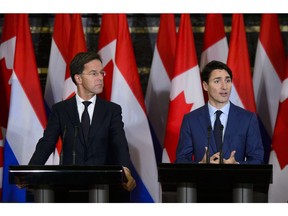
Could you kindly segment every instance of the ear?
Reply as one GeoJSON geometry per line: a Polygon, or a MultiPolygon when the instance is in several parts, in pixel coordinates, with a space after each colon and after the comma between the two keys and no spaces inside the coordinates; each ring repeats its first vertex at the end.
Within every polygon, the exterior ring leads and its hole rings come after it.
{"type": "Polygon", "coordinates": [[[75,80],[77,84],[81,84],[82,83],[82,79],[80,75],[79,74],[75,74],[74,77],[75,80]]]}
{"type": "Polygon", "coordinates": [[[208,91],[208,86],[207,82],[203,81],[202,84],[204,90],[207,91],[208,91]]]}

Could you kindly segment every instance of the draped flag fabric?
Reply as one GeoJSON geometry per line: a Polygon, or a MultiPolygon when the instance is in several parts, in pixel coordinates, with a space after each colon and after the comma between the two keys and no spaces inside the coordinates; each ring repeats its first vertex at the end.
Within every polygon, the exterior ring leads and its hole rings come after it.
{"type": "Polygon", "coordinates": [[[272,149],[269,163],[273,164],[273,184],[270,184],[269,188],[268,197],[268,202],[275,202],[280,203],[278,202],[287,203],[288,201],[288,181],[287,183],[288,175],[288,111],[287,113],[288,107],[288,62],[287,60],[286,69],[286,75],[282,83],[281,90],[279,107],[278,112],[275,128],[272,140],[272,149]]]}
{"type": "MultiPolygon", "coordinates": [[[[86,51],[86,43],[80,14],[55,14],[54,29],[52,39],[50,55],[47,78],[44,97],[45,101],[48,106],[48,114],[53,104],[66,99],[74,95],[76,90],[76,86],[73,82],[70,76],[70,72],[69,65],[73,57],[79,52],[86,51]]],[[[59,164],[59,153],[62,147],[62,143],[59,138],[56,148],[57,148],[57,152],[54,156],[54,164],[59,164]]]]}
{"type": "Polygon", "coordinates": [[[3,33],[0,53],[6,66],[6,71],[2,71],[10,74],[9,84],[11,85],[10,107],[9,112],[7,130],[4,146],[3,184],[3,202],[26,202],[26,189],[17,189],[16,185],[9,184],[8,175],[10,165],[24,165],[28,163],[35,149],[35,145],[43,133],[43,130],[46,124],[46,118],[42,92],[39,80],[34,52],[28,19],[28,15],[20,14],[9,14],[4,17],[3,33]]]}
{"type": "Polygon", "coordinates": [[[204,104],[203,92],[201,84],[200,74],[194,42],[194,38],[192,30],[192,25],[189,14],[182,14],[181,16],[179,28],[177,36],[177,41],[175,61],[175,65],[173,74],[171,87],[169,108],[165,138],[163,153],[163,162],[173,163],[176,158],[176,152],[182,120],[184,115],[189,112],[198,108],[204,104]]]}
{"type": "Polygon", "coordinates": [[[174,66],[174,62],[176,47],[176,31],[175,18],[173,14],[162,14],[160,18],[160,24],[151,67],[145,98],[145,102],[147,110],[148,118],[151,125],[151,133],[156,135],[153,138],[155,153],[157,158],[157,162],[162,162],[162,151],[164,144],[164,139],[167,119],[169,102],[169,97],[174,66]]]}
{"type": "Polygon", "coordinates": [[[87,50],[85,37],[83,29],[81,15],[79,14],[72,14],[71,17],[71,26],[69,38],[68,59],[65,76],[64,86],[63,99],[66,99],[74,95],[76,90],[76,86],[73,82],[70,76],[70,70],[69,65],[75,55],[80,52],[83,52],[87,50]]]}
{"type": "Polygon", "coordinates": [[[1,128],[0,131],[0,203],[2,200],[2,187],[3,171],[3,138],[1,128]]]}
{"type": "Polygon", "coordinates": [[[222,14],[207,14],[206,18],[204,36],[202,51],[201,56],[201,60],[200,65],[201,71],[207,63],[213,60],[217,60],[226,63],[228,54],[228,44],[225,32],[222,14]]]}
{"type": "Polygon", "coordinates": [[[285,71],[285,52],[278,19],[278,15],[274,14],[263,14],[261,19],[260,32],[257,46],[253,77],[253,83],[255,98],[257,112],[260,119],[260,127],[265,154],[264,161],[268,164],[271,146],[271,140],[274,129],[279,103],[281,87],[285,71]]]}
{"type": "Polygon", "coordinates": [[[56,14],[54,20],[54,28],[52,37],[51,46],[47,76],[45,89],[44,98],[49,110],[50,110],[53,104],[62,100],[63,100],[64,86],[66,68],[69,63],[68,57],[69,55],[69,42],[71,23],[71,14],[56,14]]]}
{"type": "Polygon", "coordinates": [[[103,14],[100,32],[99,45],[99,53],[102,58],[104,69],[107,73],[104,81],[105,85],[104,90],[104,94],[105,98],[121,105],[124,124],[124,128],[129,145],[129,149],[134,169],[132,173],[136,180],[137,186],[131,193],[131,202],[160,202],[160,186],[158,182],[158,176],[156,159],[153,146],[152,137],[150,132],[140,80],[138,73],[127,21],[126,15],[122,14],[103,14]]]}
{"type": "MultiPolygon", "coordinates": [[[[204,36],[202,51],[201,56],[200,67],[201,71],[202,71],[205,65],[209,62],[213,60],[222,61],[220,62],[226,63],[228,54],[228,45],[227,38],[225,34],[224,24],[222,14],[207,14],[206,18],[204,36]]],[[[208,97],[207,92],[203,90],[204,98],[206,102],[208,101],[208,97]]]]}
{"type": "Polygon", "coordinates": [[[256,112],[256,108],[252,80],[252,74],[249,59],[249,55],[244,22],[243,15],[241,14],[232,14],[232,29],[230,37],[229,48],[229,52],[228,57],[227,64],[233,72],[233,83],[230,97],[230,101],[239,106],[248,110],[252,112],[256,112]]]}

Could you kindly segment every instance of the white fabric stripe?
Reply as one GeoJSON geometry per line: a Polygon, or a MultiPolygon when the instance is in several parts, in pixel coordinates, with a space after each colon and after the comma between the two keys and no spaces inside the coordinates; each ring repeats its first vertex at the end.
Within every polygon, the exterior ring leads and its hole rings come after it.
{"type": "Polygon", "coordinates": [[[164,143],[165,132],[168,112],[169,104],[170,99],[169,98],[171,86],[171,82],[169,77],[165,69],[161,59],[156,45],[155,47],[152,64],[151,66],[151,70],[147,87],[145,100],[147,111],[148,116],[151,123],[158,139],[162,147],[164,143]]]}
{"type": "Polygon", "coordinates": [[[64,81],[65,77],[66,63],[59,50],[53,38],[52,39],[51,49],[50,56],[48,70],[47,78],[44,97],[47,104],[48,104],[49,108],[51,108],[53,104],[62,100],[62,93],[64,90],[64,81]]]}
{"type": "Polygon", "coordinates": [[[269,184],[268,198],[268,202],[279,203],[287,203],[288,201],[288,186],[287,182],[288,170],[288,166],[287,166],[282,170],[281,170],[277,157],[274,150],[272,150],[270,155],[269,164],[273,164],[273,184],[269,184]]]}
{"type": "Polygon", "coordinates": [[[259,39],[258,41],[254,71],[253,80],[255,99],[256,103],[257,111],[265,126],[271,138],[273,133],[275,125],[278,109],[280,97],[281,88],[282,84],[279,78],[277,73],[274,68],[261,43],[259,39]]]}
{"type": "Polygon", "coordinates": [[[35,149],[36,144],[41,137],[43,133],[43,128],[33,109],[14,71],[13,70],[12,80],[10,108],[6,137],[17,159],[19,164],[28,164],[29,161],[35,149]]]}

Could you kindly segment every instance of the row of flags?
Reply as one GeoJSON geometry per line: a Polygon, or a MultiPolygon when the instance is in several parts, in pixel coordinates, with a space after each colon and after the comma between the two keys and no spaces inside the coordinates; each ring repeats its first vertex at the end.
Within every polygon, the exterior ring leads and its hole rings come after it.
{"type": "MultiPolygon", "coordinates": [[[[200,65],[197,58],[190,14],[181,14],[178,32],[176,27],[174,14],[161,14],[160,19],[159,30],[155,46],[145,99],[143,96],[126,15],[122,14],[103,14],[98,44],[98,51],[102,58],[104,69],[107,73],[104,91],[102,96],[121,105],[125,129],[133,165],[132,173],[137,182],[137,187],[131,194],[131,202],[161,202],[161,187],[158,181],[157,164],[162,162],[173,163],[176,156],[176,149],[183,115],[203,105],[207,100],[207,96],[202,90],[200,75],[202,69],[210,60],[218,60],[228,64],[233,72],[233,84],[230,100],[239,106],[258,114],[265,151],[265,162],[273,164],[273,183],[269,189],[269,202],[287,202],[288,185],[284,179],[288,177],[288,148],[287,144],[288,120],[287,108],[288,104],[288,67],[277,14],[262,14],[253,78],[250,65],[244,19],[242,14],[233,14],[229,47],[221,14],[207,14],[200,65]]],[[[2,183],[2,202],[26,202],[25,189],[21,190],[8,182],[9,165],[27,164],[35,148],[36,143],[43,133],[51,107],[55,103],[73,96],[76,88],[70,77],[69,63],[76,53],[87,50],[85,38],[80,14],[56,14],[55,16],[47,78],[43,101],[30,30],[28,14],[6,14],[4,20],[0,49],[0,126],[0,183],[2,183]]],[[[59,139],[55,152],[45,164],[58,164],[61,143],[59,139]]]]}

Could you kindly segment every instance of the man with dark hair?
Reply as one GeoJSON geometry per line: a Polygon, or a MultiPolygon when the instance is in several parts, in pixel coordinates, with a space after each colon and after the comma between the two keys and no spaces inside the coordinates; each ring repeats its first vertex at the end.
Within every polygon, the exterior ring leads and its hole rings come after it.
{"type": "MultiPolygon", "coordinates": [[[[180,131],[180,135],[176,153],[176,158],[175,163],[204,163],[217,164],[221,163],[226,164],[259,164],[263,163],[264,153],[263,146],[256,114],[239,107],[229,101],[232,85],[232,70],[225,64],[218,61],[211,61],[206,65],[201,74],[203,89],[208,93],[208,103],[201,107],[185,115],[183,119],[180,131]]],[[[233,184],[229,179],[219,184],[214,184],[214,179],[210,179],[209,185],[202,182],[197,182],[197,202],[225,202],[223,203],[232,202],[232,190],[233,184]]]]}
{"type": "Polygon", "coordinates": [[[218,61],[211,61],[206,65],[201,74],[203,89],[208,93],[208,103],[201,107],[185,115],[181,127],[179,141],[176,154],[176,163],[194,162],[195,163],[206,163],[206,153],[209,148],[209,163],[219,164],[220,162],[226,164],[259,164],[263,163],[264,151],[257,118],[255,113],[250,112],[233,104],[229,101],[232,85],[232,70],[225,64],[218,61]],[[208,135],[210,144],[208,145],[208,135]]]}
{"type": "Polygon", "coordinates": [[[103,69],[101,58],[96,52],[80,52],[71,60],[70,69],[71,77],[77,88],[76,95],[69,99],[60,102],[53,105],[49,120],[43,136],[38,142],[34,153],[28,165],[41,165],[45,164],[49,157],[54,151],[59,135],[62,139],[62,152],[60,158],[60,163],[64,165],[122,165],[128,181],[122,187],[128,191],[132,191],[135,187],[136,183],[130,172],[132,164],[130,157],[127,141],[124,130],[124,124],[122,120],[122,112],[121,108],[118,104],[104,100],[96,96],[103,92],[105,71],[103,69]]]}

